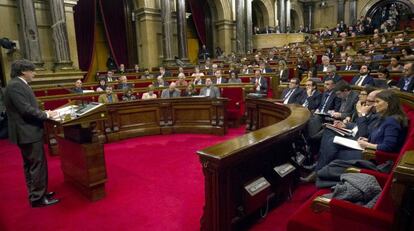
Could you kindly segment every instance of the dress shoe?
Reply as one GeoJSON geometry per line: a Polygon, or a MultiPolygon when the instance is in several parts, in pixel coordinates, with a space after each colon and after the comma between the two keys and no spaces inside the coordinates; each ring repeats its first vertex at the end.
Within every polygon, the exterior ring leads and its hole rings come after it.
{"type": "Polygon", "coordinates": [[[48,192],[44,195],[48,198],[52,198],[55,194],[55,192],[51,191],[52,192],[48,192]]]}
{"type": "Polygon", "coordinates": [[[36,201],[31,202],[31,206],[34,207],[41,207],[53,205],[59,202],[59,200],[51,197],[47,197],[45,196],[40,199],[36,201]]]}
{"type": "Polygon", "coordinates": [[[316,173],[314,170],[313,172],[308,175],[309,176],[304,177],[300,177],[300,179],[302,182],[311,183],[315,182],[316,180],[316,173]]]}

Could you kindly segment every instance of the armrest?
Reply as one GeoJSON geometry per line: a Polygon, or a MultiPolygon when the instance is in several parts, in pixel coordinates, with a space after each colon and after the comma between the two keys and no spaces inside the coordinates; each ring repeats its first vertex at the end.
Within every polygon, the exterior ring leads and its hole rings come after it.
{"type": "Polygon", "coordinates": [[[315,213],[319,213],[325,211],[329,211],[334,219],[342,219],[349,220],[354,222],[363,223],[368,223],[373,225],[377,227],[391,227],[393,223],[393,213],[386,213],[375,210],[351,203],[346,201],[334,199],[329,199],[322,196],[317,196],[314,200],[312,204],[312,209],[315,213]]]}
{"type": "Polygon", "coordinates": [[[382,163],[388,160],[391,160],[395,162],[399,154],[397,153],[393,153],[381,151],[379,150],[366,149],[362,152],[363,158],[363,159],[367,160],[371,160],[373,159],[377,161],[377,163],[382,163]]]}
{"type": "Polygon", "coordinates": [[[346,173],[360,173],[361,171],[361,169],[359,168],[354,167],[350,167],[346,169],[345,172],[346,173]]]}
{"type": "Polygon", "coordinates": [[[321,196],[317,196],[313,201],[311,205],[312,210],[316,213],[324,212],[325,211],[329,211],[330,207],[330,203],[331,199],[321,196]]]}

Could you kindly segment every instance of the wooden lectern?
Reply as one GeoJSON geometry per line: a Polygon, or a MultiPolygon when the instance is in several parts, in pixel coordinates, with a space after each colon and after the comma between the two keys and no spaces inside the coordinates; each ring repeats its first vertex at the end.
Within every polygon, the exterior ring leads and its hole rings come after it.
{"type": "MultiPolygon", "coordinates": [[[[63,133],[56,136],[61,163],[61,167],[64,175],[64,181],[72,184],[83,194],[89,199],[93,201],[99,200],[105,196],[105,183],[107,179],[103,145],[105,141],[105,137],[100,128],[103,128],[103,122],[108,117],[106,105],[92,102],[86,105],[79,106],[75,106],[71,113],[62,115],[51,122],[60,125],[63,129],[63,133]]],[[[74,105],[65,105],[67,109],[74,105]]]]}

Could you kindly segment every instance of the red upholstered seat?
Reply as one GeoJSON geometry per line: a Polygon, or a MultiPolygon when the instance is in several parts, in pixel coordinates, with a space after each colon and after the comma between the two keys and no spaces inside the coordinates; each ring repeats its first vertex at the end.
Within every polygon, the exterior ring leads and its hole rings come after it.
{"type": "Polygon", "coordinates": [[[242,88],[236,87],[238,88],[222,88],[222,97],[228,98],[230,100],[227,104],[226,111],[227,109],[227,116],[229,120],[238,120],[243,116],[245,108],[244,97],[244,92],[242,88]]]}

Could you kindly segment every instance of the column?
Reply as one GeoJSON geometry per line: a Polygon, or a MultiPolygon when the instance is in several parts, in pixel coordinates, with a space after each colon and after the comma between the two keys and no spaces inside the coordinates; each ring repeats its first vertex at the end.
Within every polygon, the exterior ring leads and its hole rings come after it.
{"type": "Polygon", "coordinates": [[[287,0],[278,0],[278,13],[279,29],[281,33],[285,33],[286,31],[286,6],[285,1],[287,0]]]}
{"type": "Polygon", "coordinates": [[[253,30],[252,25],[253,27],[252,20],[252,0],[245,0],[245,7],[246,17],[245,15],[246,21],[246,52],[247,50],[252,52],[253,50],[253,30]]]}
{"type": "Polygon", "coordinates": [[[337,23],[341,23],[339,22],[344,21],[344,17],[345,5],[345,0],[338,0],[337,16],[337,23]]]}
{"type": "Polygon", "coordinates": [[[285,15],[286,19],[286,32],[289,27],[289,31],[292,31],[291,22],[291,9],[290,0],[286,0],[285,4],[286,12],[285,10],[286,17],[285,15]]]}
{"type": "Polygon", "coordinates": [[[171,8],[171,4],[170,0],[161,0],[161,15],[162,19],[163,39],[163,48],[164,64],[168,65],[175,64],[174,59],[172,55],[172,49],[171,45],[173,40],[172,29],[171,8]]]}
{"type": "Polygon", "coordinates": [[[181,60],[185,62],[188,62],[188,55],[187,57],[188,51],[187,41],[186,22],[186,7],[185,0],[176,0],[177,18],[177,23],[178,43],[178,47],[180,61],[181,60]]]}
{"type": "Polygon", "coordinates": [[[304,26],[309,28],[309,32],[310,31],[312,30],[313,16],[313,12],[312,14],[313,8],[313,2],[305,2],[303,3],[304,13],[304,26]]]}
{"type": "Polygon", "coordinates": [[[349,23],[348,27],[349,26],[356,24],[357,20],[357,1],[355,0],[350,0],[349,3],[349,8],[350,16],[349,23]]]}
{"type": "Polygon", "coordinates": [[[245,39],[245,11],[244,0],[236,0],[236,13],[237,11],[236,18],[236,47],[239,54],[244,54],[246,53],[245,44],[246,46],[245,39]]]}
{"type": "Polygon", "coordinates": [[[64,70],[73,69],[72,64],[70,57],[69,43],[68,38],[66,21],[64,5],[64,0],[49,0],[50,5],[50,9],[52,17],[52,34],[54,46],[55,56],[55,63],[54,70],[64,70]]]}
{"type": "Polygon", "coordinates": [[[38,69],[43,69],[44,63],[42,59],[40,47],[39,37],[36,18],[34,5],[33,1],[22,0],[18,0],[17,2],[20,15],[20,25],[24,49],[24,57],[34,63],[38,69]]]}

